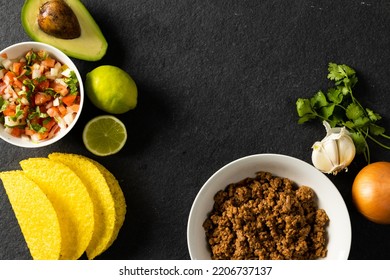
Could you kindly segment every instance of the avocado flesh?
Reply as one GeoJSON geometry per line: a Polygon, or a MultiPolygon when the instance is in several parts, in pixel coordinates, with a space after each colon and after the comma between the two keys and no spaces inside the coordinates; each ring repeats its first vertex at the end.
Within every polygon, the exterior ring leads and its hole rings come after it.
{"type": "Polygon", "coordinates": [[[42,31],[38,24],[38,20],[39,8],[49,0],[26,0],[22,8],[21,17],[23,27],[25,31],[33,40],[49,44],[61,50],[68,55],[75,58],[90,61],[96,61],[101,59],[105,54],[108,46],[107,42],[100,29],[84,5],[78,0],[64,0],[73,11],[77,18],[81,29],[81,33],[80,37],[73,39],[63,39],[52,36],[42,31]]]}

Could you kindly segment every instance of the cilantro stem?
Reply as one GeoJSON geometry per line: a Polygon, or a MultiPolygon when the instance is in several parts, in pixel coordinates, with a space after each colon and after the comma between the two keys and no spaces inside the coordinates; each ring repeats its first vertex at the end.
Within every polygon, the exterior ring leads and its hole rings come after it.
{"type": "Polygon", "coordinates": [[[335,106],[339,107],[345,111],[346,111],[346,107],[345,107],[340,104],[336,104],[335,106]]]}
{"type": "Polygon", "coordinates": [[[365,159],[368,164],[370,163],[370,155],[368,147],[363,153],[365,159]]]}
{"type": "Polygon", "coordinates": [[[388,146],[380,142],[369,134],[367,134],[367,137],[380,146],[386,149],[390,150],[390,146],[388,146]]]}
{"type": "Polygon", "coordinates": [[[368,135],[368,128],[367,130],[363,131],[365,130],[360,130],[361,133],[365,135],[364,140],[365,148],[363,152],[365,159],[368,164],[370,163],[370,151],[369,146],[366,140],[366,139],[368,135]]]}
{"type": "Polygon", "coordinates": [[[390,136],[382,133],[382,134],[379,135],[387,139],[390,139],[390,136]]]}
{"type": "Polygon", "coordinates": [[[370,150],[368,145],[366,145],[366,148],[364,152],[365,159],[368,164],[370,163],[370,150]]]}

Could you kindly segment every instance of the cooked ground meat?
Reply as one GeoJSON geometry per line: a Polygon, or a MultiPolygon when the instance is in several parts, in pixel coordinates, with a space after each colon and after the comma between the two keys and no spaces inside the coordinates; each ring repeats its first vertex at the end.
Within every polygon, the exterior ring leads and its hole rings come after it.
{"type": "Polygon", "coordinates": [[[326,229],[329,219],[324,209],[318,209],[316,195],[310,187],[304,186],[298,187],[290,179],[277,177],[267,172],[257,172],[255,178],[248,178],[236,183],[229,184],[224,190],[217,192],[214,198],[215,203],[212,211],[204,222],[203,226],[206,232],[206,237],[212,253],[212,259],[261,259],[265,260],[276,259],[284,260],[289,259],[295,259],[302,260],[322,258],[327,255],[327,234],[326,229]]]}

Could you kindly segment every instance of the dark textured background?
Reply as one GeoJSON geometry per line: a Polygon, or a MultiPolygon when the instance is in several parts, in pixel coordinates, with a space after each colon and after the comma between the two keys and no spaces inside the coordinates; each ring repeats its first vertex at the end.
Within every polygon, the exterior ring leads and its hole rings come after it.
{"type": "MultiPolygon", "coordinates": [[[[87,100],[81,118],[73,131],[57,144],[41,149],[21,149],[0,141],[0,170],[19,169],[19,161],[27,157],[46,156],[53,151],[78,153],[94,158],[111,170],[121,183],[127,200],[128,212],[124,226],[112,247],[98,258],[105,259],[189,259],[186,241],[187,218],[194,198],[205,181],[222,166],[240,157],[258,153],[280,153],[310,162],[311,145],[324,136],[325,131],[319,122],[298,126],[295,105],[297,97],[308,97],[329,85],[326,79],[327,65],[330,61],[347,64],[358,71],[359,82],[356,91],[363,103],[383,115],[382,124],[390,129],[389,93],[390,83],[390,3],[386,1],[320,1],[294,1],[172,0],[104,1],[82,0],[101,28],[109,44],[107,55],[100,62],[75,61],[83,76],[95,67],[104,64],[116,65],[127,71],[135,80],[139,89],[139,102],[136,110],[117,116],[126,124],[129,135],[127,144],[119,154],[99,159],[85,149],[81,137],[83,126],[94,116],[103,114],[87,100]]],[[[352,246],[349,259],[390,259],[390,227],[371,223],[358,214],[351,200],[351,185],[354,177],[364,163],[359,156],[351,166],[349,172],[330,177],[341,193],[348,207],[352,224],[352,246]]],[[[2,186],[0,190],[0,259],[30,259],[29,254],[2,186]]],[[[0,50],[16,42],[29,40],[21,25],[20,13],[24,0],[5,1],[1,0],[0,50]]],[[[390,151],[384,152],[372,145],[372,160],[390,160],[390,151]]]]}

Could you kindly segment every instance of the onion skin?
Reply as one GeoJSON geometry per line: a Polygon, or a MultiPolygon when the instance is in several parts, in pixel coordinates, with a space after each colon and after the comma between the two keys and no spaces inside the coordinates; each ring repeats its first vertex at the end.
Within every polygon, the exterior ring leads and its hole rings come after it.
{"type": "Polygon", "coordinates": [[[356,176],[352,188],[352,198],[359,212],[369,220],[379,224],[390,224],[390,162],[375,162],[364,167],[356,176]]]}

